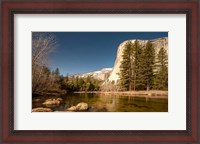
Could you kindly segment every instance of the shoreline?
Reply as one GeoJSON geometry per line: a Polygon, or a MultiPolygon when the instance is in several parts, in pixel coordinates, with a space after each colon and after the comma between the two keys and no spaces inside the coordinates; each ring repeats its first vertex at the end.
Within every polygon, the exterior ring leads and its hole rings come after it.
{"type": "MultiPolygon", "coordinates": [[[[168,91],[151,90],[149,91],[111,91],[107,92],[103,91],[76,91],[71,93],[80,94],[97,94],[101,96],[113,96],[111,95],[120,96],[125,96],[138,97],[155,98],[168,98],[168,91]]],[[[46,93],[44,94],[39,95],[35,96],[32,97],[35,97],[40,96],[51,97],[55,97],[62,96],[60,97],[70,94],[70,93],[63,94],[59,93],[46,93]]]]}
{"type": "Polygon", "coordinates": [[[168,98],[168,91],[161,91],[155,90],[152,90],[148,91],[112,91],[108,92],[98,91],[84,91],[72,92],[75,93],[94,93],[102,95],[111,95],[113,94],[123,96],[145,96],[150,97],[154,98],[153,97],[157,98],[162,97],[168,98]]]}

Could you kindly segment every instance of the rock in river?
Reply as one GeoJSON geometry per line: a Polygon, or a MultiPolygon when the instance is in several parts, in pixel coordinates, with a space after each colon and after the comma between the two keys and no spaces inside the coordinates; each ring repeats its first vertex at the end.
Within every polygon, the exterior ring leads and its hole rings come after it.
{"type": "Polygon", "coordinates": [[[52,112],[52,109],[48,108],[39,107],[38,108],[34,108],[33,107],[32,112],[52,112]]]}
{"type": "Polygon", "coordinates": [[[71,106],[73,107],[68,108],[67,111],[76,111],[76,106],[71,106]]]}
{"type": "Polygon", "coordinates": [[[82,111],[89,109],[88,108],[88,104],[83,102],[79,103],[76,105],[77,110],[82,111]]]}
{"type": "Polygon", "coordinates": [[[67,111],[84,111],[88,109],[88,104],[83,102],[79,103],[75,106],[73,106],[67,109],[67,111]]]}
{"type": "Polygon", "coordinates": [[[59,105],[63,100],[64,99],[58,98],[54,99],[56,98],[52,99],[48,99],[42,104],[45,105],[59,105]]]}

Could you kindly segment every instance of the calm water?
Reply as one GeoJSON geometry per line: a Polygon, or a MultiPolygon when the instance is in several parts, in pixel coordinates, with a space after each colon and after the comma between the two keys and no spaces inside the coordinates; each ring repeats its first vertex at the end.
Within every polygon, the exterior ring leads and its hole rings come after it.
{"type": "MultiPolygon", "coordinates": [[[[102,95],[90,93],[91,94],[85,93],[75,93],[77,94],[72,94],[60,97],[64,100],[64,103],[58,106],[49,106],[55,111],[63,111],[72,106],[74,106],[81,102],[86,102],[89,106],[88,112],[167,112],[168,110],[168,99],[166,98],[151,98],[147,96],[142,96],[144,97],[138,96],[129,96],[109,95],[102,95]]],[[[55,98],[55,96],[47,96],[49,97],[40,96],[33,98],[38,100],[35,103],[33,99],[33,108],[38,107],[45,107],[45,106],[41,104],[45,101],[45,99],[51,98],[55,98]]]]}

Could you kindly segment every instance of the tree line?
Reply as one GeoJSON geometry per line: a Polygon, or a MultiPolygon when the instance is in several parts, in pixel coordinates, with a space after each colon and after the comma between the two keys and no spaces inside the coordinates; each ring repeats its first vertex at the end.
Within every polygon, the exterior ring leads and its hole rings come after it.
{"type": "Polygon", "coordinates": [[[38,88],[36,92],[33,88],[33,94],[38,94],[55,93],[68,93],[76,91],[98,91],[100,90],[100,86],[102,82],[102,81],[89,76],[85,78],[78,77],[72,76],[66,76],[60,75],[59,69],[57,67],[55,70],[49,71],[51,70],[47,67],[43,66],[43,70],[41,74],[39,87],[38,88]]]}
{"type": "Polygon", "coordinates": [[[122,61],[120,66],[119,81],[120,89],[123,90],[130,90],[128,91],[135,90],[151,90],[149,89],[167,90],[168,88],[168,59],[166,50],[162,47],[159,51],[157,55],[154,46],[151,41],[148,41],[143,47],[138,40],[135,40],[133,44],[130,40],[125,45],[125,47],[122,56],[122,61]]]}
{"type": "Polygon", "coordinates": [[[66,92],[79,91],[98,91],[100,90],[100,86],[102,83],[102,81],[94,78],[90,76],[84,78],[75,76],[64,76],[66,77],[61,77],[61,89],[68,91],[66,92]]]}

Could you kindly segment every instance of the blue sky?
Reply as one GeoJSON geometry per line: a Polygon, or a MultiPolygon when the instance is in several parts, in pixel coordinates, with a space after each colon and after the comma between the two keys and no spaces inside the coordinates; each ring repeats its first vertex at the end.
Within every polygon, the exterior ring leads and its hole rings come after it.
{"type": "Polygon", "coordinates": [[[58,67],[62,75],[82,73],[98,70],[104,68],[108,68],[113,67],[115,61],[117,49],[120,43],[126,40],[134,39],[138,39],[149,40],[162,37],[168,37],[168,32],[52,32],[56,37],[57,43],[57,47],[55,51],[50,56],[50,69],[52,70],[58,67]]]}

